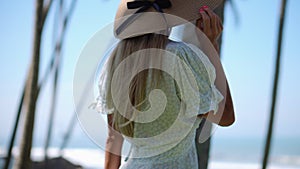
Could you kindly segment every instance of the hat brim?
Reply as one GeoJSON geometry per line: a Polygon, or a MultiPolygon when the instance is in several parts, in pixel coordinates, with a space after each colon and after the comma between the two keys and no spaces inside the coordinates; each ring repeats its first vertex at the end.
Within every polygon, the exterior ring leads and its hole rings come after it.
{"type": "MultiPolygon", "coordinates": [[[[200,18],[199,8],[203,6],[207,6],[212,10],[219,6],[222,2],[222,0],[170,0],[172,6],[169,8],[163,9],[163,13],[157,12],[154,8],[150,7],[149,9],[138,16],[130,25],[126,27],[122,33],[115,36],[122,39],[127,38],[131,34],[135,36],[147,33],[157,32],[155,31],[164,30],[168,26],[169,28],[191,21],[193,21],[200,18]],[[164,19],[163,14],[167,20],[164,19]]],[[[138,15],[134,13],[139,9],[127,9],[127,3],[133,0],[121,0],[116,14],[114,30],[115,30],[127,19],[132,15],[138,15]]]]}

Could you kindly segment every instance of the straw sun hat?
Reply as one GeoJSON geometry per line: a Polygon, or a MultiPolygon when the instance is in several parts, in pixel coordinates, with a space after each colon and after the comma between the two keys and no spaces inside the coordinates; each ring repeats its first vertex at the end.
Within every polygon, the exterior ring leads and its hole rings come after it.
{"type": "Polygon", "coordinates": [[[203,6],[207,6],[212,10],[216,8],[223,0],[121,0],[116,15],[115,19],[114,30],[115,36],[121,39],[159,31],[163,30],[185,23],[189,21],[193,21],[200,18],[199,8],[203,6]]]}

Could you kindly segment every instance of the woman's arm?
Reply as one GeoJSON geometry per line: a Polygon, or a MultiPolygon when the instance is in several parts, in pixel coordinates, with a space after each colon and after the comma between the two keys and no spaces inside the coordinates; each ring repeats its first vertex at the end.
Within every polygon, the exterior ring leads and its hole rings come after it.
{"type": "Polygon", "coordinates": [[[228,83],[229,82],[225,82],[227,83],[227,88],[226,101],[223,113],[221,119],[219,123],[219,125],[224,126],[229,126],[233,124],[235,120],[235,114],[234,110],[233,103],[230,90],[228,83]]]}
{"type": "Polygon", "coordinates": [[[112,124],[113,118],[113,114],[111,114],[107,116],[108,124],[108,136],[106,141],[105,160],[105,169],[117,169],[120,167],[121,163],[121,155],[122,147],[124,139],[120,133],[114,130],[112,124]]]}
{"type": "Polygon", "coordinates": [[[224,110],[223,113],[220,113],[214,114],[214,112],[209,112],[205,114],[197,116],[200,117],[202,117],[207,119],[209,121],[213,123],[215,123],[221,126],[229,126],[233,124],[235,120],[235,116],[231,94],[230,89],[228,83],[227,84],[227,91],[224,110]]]}
{"type": "MultiPolygon", "coordinates": [[[[197,20],[196,25],[199,29],[201,29],[211,42],[214,46],[217,51],[219,52],[219,46],[217,42],[217,40],[222,32],[223,28],[220,18],[211,10],[207,7],[203,6],[200,10],[201,19],[197,20]]],[[[225,101],[225,105],[223,113],[219,113],[215,114],[213,112],[209,112],[203,115],[199,115],[199,117],[203,117],[207,119],[207,120],[217,124],[221,126],[229,126],[234,123],[235,119],[233,104],[230,90],[227,80],[226,83],[227,87],[226,92],[227,90],[225,101]]]]}

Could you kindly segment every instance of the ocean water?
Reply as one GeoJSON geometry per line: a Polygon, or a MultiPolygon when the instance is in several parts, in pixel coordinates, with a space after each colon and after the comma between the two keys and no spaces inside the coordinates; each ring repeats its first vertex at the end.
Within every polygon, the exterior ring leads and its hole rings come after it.
{"type": "MultiPolygon", "coordinates": [[[[211,161],[229,162],[252,163],[261,163],[263,158],[264,148],[264,138],[239,138],[231,139],[213,138],[212,144],[211,155],[211,161]]],[[[300,169],[300,138],[277,138],[272,141],[272,144],[270,154],[270,158],[269,163],[274,165],[283,166],[290,166],[295,167],[300,169]]]]}
{"type": "MultiPolygon", "coordinates": [[[[264,144],[264,139],[252,138],[213,138],[210,157],[209,169],[259,169],[262,160],[264,144]]],[[[102,168],[104,161],[104,151],[85,136],[80,137],[74,137],[64,152],[64,157],[75,163],[80,164],[88,168],[102,168]]],[[[278,138],[273,141],[271,152],[270,154],[269,169],[300,169],[300,138],[278,138]]],[[[42,146],[43,140],[35,141],[35,146],[32,152],[32,158],[36,160],[41,160],[44,153],[42,146]]],[[[58,148],[59,142],[58,140],[54,140],[52,147],[49,151],[48,154],[53,157],[58,156],[58,148]]],[[[2,157],[6,154],[5,150],[7,146],[2,143],[0,147],[0,157],[2,157]]],[[[18,154],[17,148],[14,149],[14,154],[18,154]]],[[[3,160],[0,160],[0,166],[3,166],[3,160]]]]}

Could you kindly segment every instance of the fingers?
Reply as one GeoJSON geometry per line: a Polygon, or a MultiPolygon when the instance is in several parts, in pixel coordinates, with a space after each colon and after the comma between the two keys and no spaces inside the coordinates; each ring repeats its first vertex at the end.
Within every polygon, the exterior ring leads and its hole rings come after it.
{"type": "Polygon", "coordinates": [[[203,8],[200,9],[200,14],[202,19],[203,31],[209,33],[211,30],[211,21],[209,15],[205,12],[203,8]]]}
{"type": "Polygon", "coordinates": [[[217,36],[217,34],[218,36],[220,32],[219,25],[219,20],[220,20],[218,16],[214,13],[213,12],[211,9],[207,8],[205,8],[205,10],[209,17],[211,21],[211,29],[213,30],[211,30],[213,34],[217,36]]]}
{"type": "Polygon", "coordinates": [[[196,27],[203,31],[203,20],[204,19],[200,18],[196,21],[196,27]]]}
{"type": "Polygon", "coordinates": [[[215,35],[218,36],[220,35],[223,29],[222,22],[218,15],[214,13],[211,9],[207,8],[205,9],[207,10],[205,10],[210,17],[212,21],[211,20],[212,24],[213,25],[211,25],[215,35]]]}
{"type": "Polygon", "coordinates": [[[202,6],[199,11],[201,16],[201,19],[197,20],[196,26],[203,31],[206,35],[212,42],[217,40],[221,33],[223,29],[222,23],[220,18],[210,9],[206,6],[202,6]]]}

